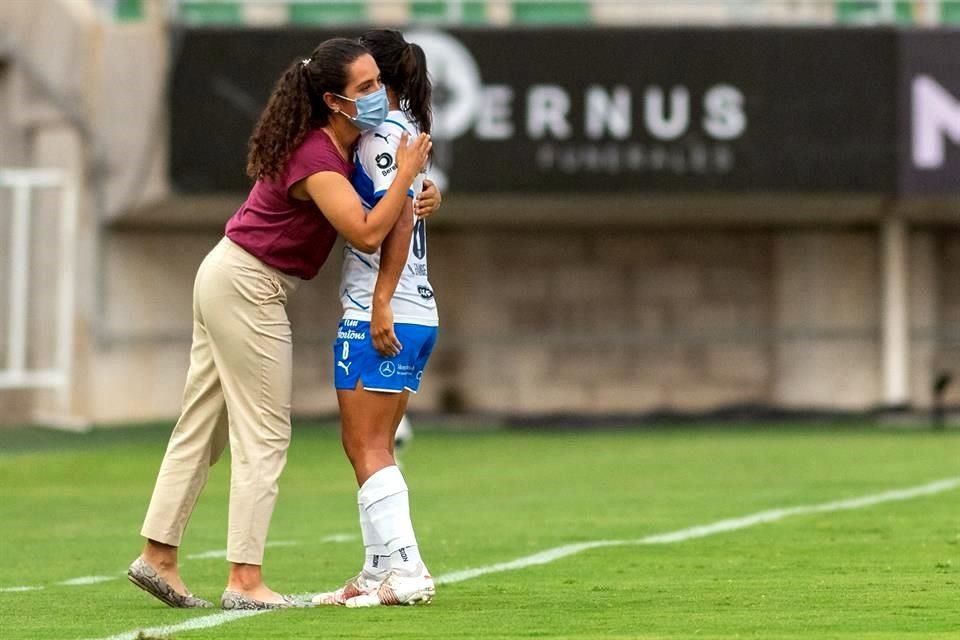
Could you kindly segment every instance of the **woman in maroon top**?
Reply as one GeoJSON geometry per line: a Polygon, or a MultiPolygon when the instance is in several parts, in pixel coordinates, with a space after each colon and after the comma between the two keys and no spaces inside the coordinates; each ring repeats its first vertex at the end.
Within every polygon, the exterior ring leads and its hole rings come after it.
{"type": "Polygon", "coordinates": [[[405,135],[397,153],[397,179],[376,207],[366,214],[349,180],[351,148],[363,130],[379,125],[387,115],[386,101],[378,67],[365,48],[355,41],[338,38],[321,43],[309,58],[292,64],[277,84],[251,138],[247,171],[256,181],[246,201],[227,223],[225,237],[205,258],[196,276],[193,303],[193,342],[181,416],[171,436],[141,533],[147,540],[142,554],[127,571],[134,583],[173,607],[210,607],[211,602],[192,596],[178,574],[177,553],[185,527],[209,472],[229,441],[232,459],[227,554],[231,572],[220,602],[224,608],[260,609],[293,606],[299,603],[266,587],[261,572],[264,546],[290,439],[292,368],[291,327],[285,311],[286,300],[300,279],[313,279],[326,259],[339,232],[353,245],[374,252],[394,225],[406,202],[408,189],[430,154],[431,142],[426,134],[409,141],[405,135]]]}

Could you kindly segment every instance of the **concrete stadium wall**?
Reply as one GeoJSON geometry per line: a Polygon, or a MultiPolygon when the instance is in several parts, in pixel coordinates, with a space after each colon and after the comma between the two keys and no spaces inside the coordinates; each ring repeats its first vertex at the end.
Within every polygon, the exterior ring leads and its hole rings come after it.
{"type": "MultiPolygon", "coordinates": [[[[703,410],[744,403],[795,408],[865,409],[881,404],[879,325],[880,285],[877,234],[872,230],[740,229],[671,230],[637,229],[588,233],[548,232],[462,234],[431,243],[439,299],[451,298],[456,317],[447,319],[446,349],[455,349],[460,383],[468,406],[487,410],[628,412],[660,409],[703,410]],[[436,254],[447,250],[456,281],[440,286],[449,276],[436,254]],[[485,265],[478,269],[452,267],[454,262],[485,265]],[[446,240],[452,248],[437,249],[446,240]]],[[[914,334],[912,402],[920,406],[929,404],[932,347],[930,335],[938,261],[929,251],[930,232],[913,233],[911,320],[914,334]]]]}
{"type": "MultiPolygon", "coordinates": [[[[737,228],[707,229],[632,228],[604,229],[461,228],[440,225],[428,236],[431,272],[441,310],[441,340],[413,409],[540,413],[567,412],[637,412],[664,409],[699,411],[746,403],[794,408],[867,409],[880,404],[879,279],[877,233],[872,229],[737,228]]],[[[219,236],[218,231],[122,230],[110,235],[105,336],[85,384],[90,385],[84,412],[103,422],[175,416],[188,360],[191,286],[196,267],[219,236]]],[[[960,261],[960,232],[918,228],[911,235],[912,404],[929,406],[932,375],[959,354],[938,347],[939,333],[960,325],[960,290],[947,275],[960,261]]],[[[338,316],[339,254],[335,254],[320,276],[297,291],[290,303],[296,356],[294,408],[300,415],[335,411],[330,346],[338,316]]]]}

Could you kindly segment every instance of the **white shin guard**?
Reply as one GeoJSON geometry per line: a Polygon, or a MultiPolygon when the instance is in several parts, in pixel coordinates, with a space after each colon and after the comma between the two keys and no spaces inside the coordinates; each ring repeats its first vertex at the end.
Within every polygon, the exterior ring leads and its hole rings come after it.
{"type": "MultiPolygon", "coordinates": [[[[360,509],[365,515],[370,526],[391,557],[392,568],[416,568],[420,563],[420,558],[417,548],[417,543],[410,514],[408,489],[402,474],[397,466],[393,465],[380,470],[367,479],[358,493],[360,509]]],[[[361,515],[361,527],[365,526],[361,515]]]]}

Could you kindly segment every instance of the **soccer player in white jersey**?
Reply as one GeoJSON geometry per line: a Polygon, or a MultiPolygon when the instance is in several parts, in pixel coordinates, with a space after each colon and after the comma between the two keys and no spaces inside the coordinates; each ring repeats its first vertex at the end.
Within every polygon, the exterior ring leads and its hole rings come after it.
{"type": "MultiPolygon", "coordinates": [[[[416,215],[414,194],[421,192],[423,173],[410,189],[407,207],[378,252],[367,254],[348,244],[344,250],[344,266],[340,290],[344,313],[334,347],[335,382],[341,414],[342,443],[357,477],[360,526],[365,549],[363,569],[339,589],[314,596],[314,603],[355,607],[427,603],[435,594],[434,582],[420,554],[411,519],[407,486],[394,457],[394,434],[405,412],[410,391],[416,393],[437,335],[438,316],[433,290],[427,278],[426,243],[426,221],[416,215]]],[[[430,86],[423,49],[407,42],[397,30],[376,29],[366,32],[360,40],[374,55],[390,100],[390,112],[385,123],[362,135],[356,150],[353,184],[366,208],[372,209],[394,180],[397,171],[396,150],[402,134],[431,131],[430,86]]]]}

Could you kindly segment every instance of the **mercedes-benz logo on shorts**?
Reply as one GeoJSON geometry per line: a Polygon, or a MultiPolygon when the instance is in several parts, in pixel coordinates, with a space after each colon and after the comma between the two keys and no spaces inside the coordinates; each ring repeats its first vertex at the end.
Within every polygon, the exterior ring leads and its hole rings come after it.
{"type": "Polygon", "coordinates": [[[434,87],[434,117],[432,135],[439,139],[454,139],[464,134],[472,125],[481,106],[483,87],[478,66],[471,53],[460,41],[446,33],[430,30],[414,30],[404,34],[406,40],[418,44],[423,48],[434,87]]]}
{"type": "Polygon", "coordinates": [[[392,377],[396,372],[396,366],[393,362],[389,361],[384,361],[379,367],[379,371],[382,376],[387,377],[392,377]]]}

